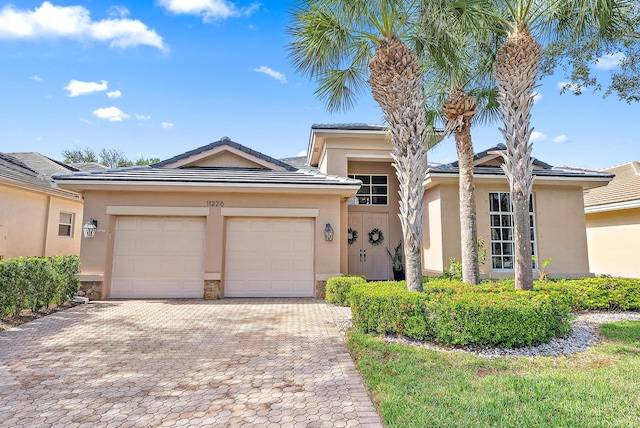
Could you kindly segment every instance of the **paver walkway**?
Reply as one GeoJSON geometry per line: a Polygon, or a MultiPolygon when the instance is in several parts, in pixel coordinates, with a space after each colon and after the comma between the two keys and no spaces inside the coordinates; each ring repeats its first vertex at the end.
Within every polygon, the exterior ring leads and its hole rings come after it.
{"type": "Polygon", "coordinates": [[[79,306],[0,333],[0,426],[23,427],[141,427],[164,426],[328,426],[382,426],[332,319],[339,309],[320,300],[306,299],[226,299],[221,301],[182,300],[104,301],[79,306]]]}

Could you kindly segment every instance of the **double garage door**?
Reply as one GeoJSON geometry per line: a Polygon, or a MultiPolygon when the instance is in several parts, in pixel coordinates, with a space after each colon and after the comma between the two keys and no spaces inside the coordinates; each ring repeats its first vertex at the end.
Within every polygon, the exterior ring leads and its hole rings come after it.
{"type": "MultiPolygon", "coordinates": [[[[114,248],[111,294],[112,298],[203,298],[206,230],[205,218],[200,217],[124,217],[117,218],[114,248]]],[[[224,282],[224,297],[310,297],[314,295],[313,266],[314,255],[313,234],[314,224],[312,219],[269,218],[228,218],[227,223],[224,282]]]]}

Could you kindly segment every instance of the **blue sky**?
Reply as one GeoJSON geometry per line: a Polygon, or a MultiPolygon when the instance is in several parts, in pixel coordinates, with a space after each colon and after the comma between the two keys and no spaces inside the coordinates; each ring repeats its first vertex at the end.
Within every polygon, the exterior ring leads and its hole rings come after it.
{"type": "MultiPolygon", "coordinates": [[[[314,94],[315,84],[294,71],[287,54],[288,1],[234,2],[222,0],[158,0],[154,1],[54,0],[49,2],[22,0],[11,3],[0,0],[0,152],[35,151],[59,160],[63,149],[89,147],[97,151],[104,147],[122,150],[131,158],[155,156],[164,159],[225,137],[277,158],[295,156],[306,150],[311,124],[357,122],[382,123],[382,113],[367,92],[353,110],[343,114],[329,114],[314,94]]],[[[560,95],[561,74],[545,79],[538,89],[539,97],[534,108],[533,123],[536,130],[533,155],[551,164],[601,168],[640,159],[640,138],[634,132],[633,123],[640,118],[640,106],[617,101],[615,96],[605,99],[588,91],[579,97],[570,94],[560,95]]],[[[502,141],[497,125],[473,129],[475,151],[483,150],[502,141]]],[[[449,137],[429,153],[430,162],[449,162],[456,159],[454,140],[449,137]]],[[[614,67],[616,58],[599,63],[614,67]]],[[[598,71],[606,80],[607,70],[598,71]]]]}

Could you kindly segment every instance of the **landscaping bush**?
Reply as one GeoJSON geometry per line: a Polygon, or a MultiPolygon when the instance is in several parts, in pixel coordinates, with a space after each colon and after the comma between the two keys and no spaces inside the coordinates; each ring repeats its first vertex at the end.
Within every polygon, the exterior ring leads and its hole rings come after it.
{"type": "Polygon", "coordinates": [[[366,283],[366,277],[362,276],[356,276],[347,275],[343,276],[333,277],[327,280],[325,296],[325,301],[341,306],[349,306],[349,296],[352,285],[363,283],[366,283]]]}
{"type": "Polygon", "coordinates": [[[569,308],[564,297],[558,293],[502,291],[494,293],[487,290],[480,292],[474,287],[453,289],[444,287],[445,291],[410,292],[400,283],[371,283],[364,285],[354,285],[351,290],[351,304],[354,326],[364,332],[398,334],[420,340],[434,340],[445,345],[469,345],[518,347],[547,342],[553,337],[565,335],[569,330],[569,308]]]}
{"type": "Polygon", "coordinates": [[[534,289],[554,291],[564,294],[569,301],[572,309],[576,311],[585,310],[640,310],[640,280],[636,279],[614,278],[584,278],[576,280],[563,280],[555,282],[537,282],[534,289]]]}
{"type": "Polygon", "coordinates": [[[353,324],[362,331],[380,333],[393,333],[417,339],[427,339],[432,338],[433,334],[428,325],[423,312],[425,297],[424,293],[407,291],[406,284],[403,280],[402,282],[379,282],[354,285],[351,291],[351,304],[353,324]]]}
{"type": "Polygon", "coordinates": [[[0,261],[0,317],[15,317],[24,309],[30,309],[36,312],[52,304],[58,304],[70,299],[75,295],[79,287],[78,276],[80,265],[78,256],[57,256],[46,258],[17,258],[0,261]]]}

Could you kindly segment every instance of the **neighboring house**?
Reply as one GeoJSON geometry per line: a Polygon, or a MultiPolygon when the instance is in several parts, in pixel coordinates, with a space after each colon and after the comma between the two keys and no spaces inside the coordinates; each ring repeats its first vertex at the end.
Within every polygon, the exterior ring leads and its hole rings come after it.
{"type": "Polygon", "coordinates": [[[36,153],[27,153],[0,153],[0,259],[24,256],[51,256],[59,254],[79,254],[80,246],[82,211],[83,204],[81,196],[74,192],[56,188],[50,177],[55,173],[69,173],[77,170],[36,153]]]}
{"type": "MultiPolygon", "coordinates": [[[[326,278],[343,273],[364,274],[371,280],[386,280],[393,277],[386,248],[393,248],[402,238],[398,209],[398,183],[390,154],[391,144],[382,125],[313,125],[305,165],[297,158],[277,160],[236,143],[226,138],[150,166],[56,175],[54,179],[60,188],[83,193],[85,199],[84,218],[97,220],[96,238],[84,239],[81,251],[83,291],[91,298],[174,297],[323,297],[326,278]],[[333,241],[324,235],[333,230],[333,241]]],[[[534,250],[542,258],[555,258],[548,270],[553,275],[575,276],[589,274],[582,197],[583,189],[606,184],[612,178],[609,174],[555,168],[537,161],[533,211],[534,250]]],[[[477,191],[479,231],[491,251],[483,270],[484,276],[508,276],[513,274],[513,236],[510,220],[507,184],[497,155],[485,151],[477,157],[477,191]]],[[[450,256],[460,258],[460,241],[456,165],[432,166],[425,181],[426,208],[424,248],[424,274],[439,274],[447,267],[450,256]]]]}
{"type": "Polygon", "coordinates": [[[614,174],[615,178],[605,187],[589,190],[584,193],[585,212],[589,253],[589,261],[591,269],[594,273],[625,277],[640,278],[640,263],[638,247],[638,241],[640,237],[640,162],[635,161],[605,169],[601,172],[614,174]]]}

